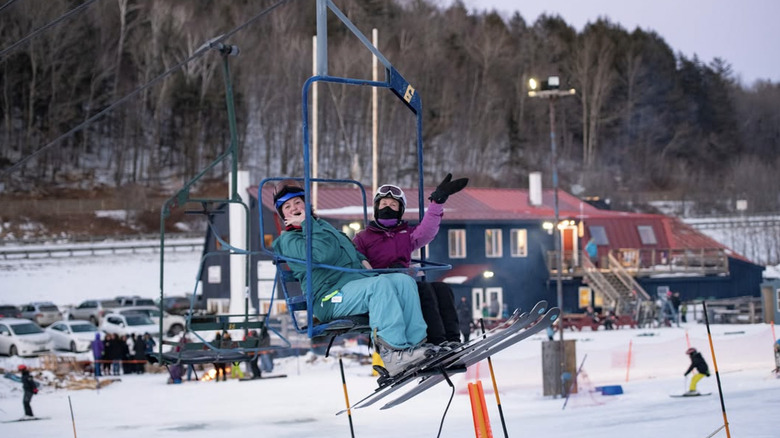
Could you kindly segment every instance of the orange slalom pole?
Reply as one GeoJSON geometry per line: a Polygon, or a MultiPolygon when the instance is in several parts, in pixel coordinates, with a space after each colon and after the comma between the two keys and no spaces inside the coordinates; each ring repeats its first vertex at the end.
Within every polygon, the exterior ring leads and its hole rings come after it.
{"type": "Polygon", "coordinates": [[[469,382],[468,387],[469,395],[472,407],[472,413],[476,438],[493,438],[491,429],[489,423],[488,415],[481,381],[479,381],[475,384],[469,382]]]}
{"type": "Polygon", "coordinates": [[[686,340],[687,348],[691,348],[691,345],[689,337],[688,328],[687,330],[686,328],[685,335],[686,340]]]}
{"type": "Polygon", "coordinates": [[[631,363],[632,351],[632,340],[630,340],[629,343],[628,355],[627,360],[626,381],[627,383],[629,380],[629,375],[631,363]]]}
{"type": "Polygon", "coordinates": [[[775,332],[775,324],[774,319],[771,324],[771,329],[773,337],[773,343],[775,343],[777,342],[777,338],[775,332]]]}
{"type": "Polygon", "coordinates": [[[731,438],[730,433],[722,390],[716,358],[710,330],[706,305],[706,302],[703,301],[702,303],[709,341],[710,348],[713,361],[720,399],[725,430],[726,430],[727,438],[731,438]]]}

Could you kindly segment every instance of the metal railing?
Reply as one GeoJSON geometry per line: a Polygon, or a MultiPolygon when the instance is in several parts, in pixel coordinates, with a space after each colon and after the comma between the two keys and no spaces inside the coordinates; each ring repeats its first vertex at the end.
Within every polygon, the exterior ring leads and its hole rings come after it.
{"type": "MultiPolygon", "coordinates": [[[[130,242],[111,242],[76,244],[27,245],[21,246],[0,246],[0,257],[5,260],[83,256],[93,256],[115,254],[160,253],[160,241],[132,241],[130,242]]],[[[166,243],[166,247],[176,252],[193,251],[203,251],[204,239],[200,238],[172,240],[166,243]]]]}
{"type": "MultiPolygon", "coordinates": [[[[640,277],[665,273],[685,273],[702,275],[725,274],[729,272],[728,256],[725,250],[721,248],[670,249],[649,249],[621,248],[610,250],[606,257],[603,257],[599,264],[599,269],[605,269],[609,267],[610,258],[614,258],[616,264],[620,266],[632,276],[640,277]]],[[[573,251],[563,251],[563,272],[567,275],[581,276],[585,273],[582,261],[584,257],[573,251]]],[[[551,275],[555,274],[555,251],[548,251],[546,259],[548,269],[551,275]]]]}

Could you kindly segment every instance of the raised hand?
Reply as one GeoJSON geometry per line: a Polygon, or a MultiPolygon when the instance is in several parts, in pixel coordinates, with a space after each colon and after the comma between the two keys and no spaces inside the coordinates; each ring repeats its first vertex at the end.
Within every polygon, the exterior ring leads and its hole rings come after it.
{"type": "Polygon", "coordinates": [[[445,203],[449,196],[462,190],[468,183],[468,178],[462,178],[452,181],[452,177],[451,173],[448,173],[444,180],[439,184],[434,192],[430,195],[429,200],[441,204],[445,203]]]}

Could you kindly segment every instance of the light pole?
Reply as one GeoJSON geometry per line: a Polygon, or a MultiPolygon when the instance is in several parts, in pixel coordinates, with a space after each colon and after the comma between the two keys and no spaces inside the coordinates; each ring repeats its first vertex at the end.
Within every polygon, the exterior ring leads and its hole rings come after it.
{"type": "MultiPolygon", "coordinates": [[[[571,96],[575,94],[575,89],[560,90],[560,81],[558,76],[550,76],[547,80],[540,83],[535,79],[531,78],[528,83],[529,87],[528,97],[533,97],[549,99],[550,130],[551,150],[551,164],[554,195],[554,219],[553,234],[556,259],[556,278],[557,306],[563,311],[562,272],[562,262],[563,258],[562,253],[559,223],[559,202],[558,191],[559,185],[557,171],[557,157],[555,131],[555,101],[560,97],[571,96]]],[[[560,340],[563,341],[563,331],[561,327],[560,334],[560,340]]]]}
{"type": "MultiPolygon", "coordinates": [[[[551,76],[540,84],[536,79],[530,79],[528,96],[540,98],[549,100],[552,180],[554,193],[554,216],[553,235],[556,260],[556,279],[557,307],[563,311],[562,271],[563,259],[559,223],[559,211],[557,161],[555,130],[555,103],[558,98],[576,94],[574,89],[560,90],[560,81],[558,76],[551,76]]],[[[565,354],[563,338],[563,324],[559,323],[560,360],[558,374],[561,375],[565,367],[565,354]]],[[[566,392],[561,381],[561,396],[566,392]]]]}

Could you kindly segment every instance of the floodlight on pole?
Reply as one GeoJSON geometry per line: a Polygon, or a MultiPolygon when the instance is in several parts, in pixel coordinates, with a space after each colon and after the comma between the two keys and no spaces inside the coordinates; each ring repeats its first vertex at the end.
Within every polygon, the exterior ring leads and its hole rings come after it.
{"type": "MultiPolygon", "coordinates": [[[[528,96],[549,99],[551,154],[551,165],[554,196],[554,225],[552,229],[556,260],[556,287],[557,305],[563,312],[562,264],[563,260],[559,212],[559,200],[558,191],[559,187],[557,167],[557,155],[555,131],[555,101],[559,98],[576,94],[575,89],[560,89],[560,80],[558,76],[551,76],[540,82],[533,78],[528,81],[528,96]]],[[[562,324],[559,328],[559,337],[561,344],[561,359],[563,362],[563,327],[562,324]]],[[[561,363],[561,371],[563,368],[563,363],[561,363]]]]}
{"type": "MultiPolygon", "coordinates": [[[[551,154],[551,162],[554,197],[554,224],[552,228],[556,260],[556,285],[557,307],[563,311],[562,269],[563,261],[559,211],[559,201],[558,190],[559,186],[557,168],[557,157],[555,133],[555,101],[560,97],[575,95],[575,89],[560,90],[560,80],[558,76],[550,76],[540,83],[532,77],[528,83],[528,96],[549,99],[551,154]]],[[[559,372],[564,370],[564,356],[563,327],[562,322],[559,327],[559,336],[561,352],[560,356],[561,360],[559,372]]],[[[560,387],[563,395],[564,388],[560,387]]]]}

